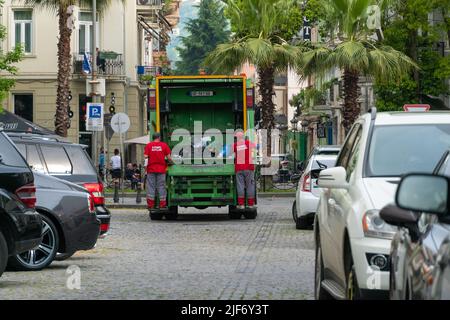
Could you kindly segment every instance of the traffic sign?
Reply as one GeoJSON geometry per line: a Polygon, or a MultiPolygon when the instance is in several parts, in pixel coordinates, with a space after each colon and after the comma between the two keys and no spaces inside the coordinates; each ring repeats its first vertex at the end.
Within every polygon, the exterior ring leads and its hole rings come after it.
{"type": "Polygon", "coordinates": [[[87,106],[86,125],[86,129],[89,131],[103,131],[104,113],[104,105],[101,103],[88,103],[87,106]]]}
{"type": "Polygon", "coordinates": [[[404,111],[409,112],[426,112],[430,110],[431,108],[431,106],[427,104],[405,104],[403,107],[404,111]]]}
{"type": "Polygon", "coordinates": [[[127,114],[123,113],[117,113],[112,117],[111,122],[111,126],[115,133],[124,133],[128,131],[130,127],[130,120],[127,114]]]}

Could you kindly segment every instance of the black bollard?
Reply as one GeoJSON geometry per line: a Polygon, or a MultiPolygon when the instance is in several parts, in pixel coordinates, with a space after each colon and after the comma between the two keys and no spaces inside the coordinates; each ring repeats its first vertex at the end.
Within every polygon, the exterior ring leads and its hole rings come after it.
{"type": "Polygon", "coordinates": [[[137,189],[136,202],[138,204],[142,202],[141,193],[141,185],[140,181],[137,185],[137,189]]]}

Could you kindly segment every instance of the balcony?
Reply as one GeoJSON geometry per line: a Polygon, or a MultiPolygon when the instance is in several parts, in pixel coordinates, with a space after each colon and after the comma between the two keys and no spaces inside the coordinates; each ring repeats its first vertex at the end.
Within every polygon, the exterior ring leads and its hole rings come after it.
{"type": "MultiPolygon", "coordinates": [[[[100,52],[99,58],[97,65],[97,75],[98,75],[107,79],[116,79],[125,77],[123,57],[124,55],[110,52],[100,52]]],[[[73,76],[86,77],[83,73],[83,64],[84,56],[78,53],[74,53],[73,56],[73,76]]],[[[91,64],[92,66],[92,57],[93,56],[89,55],[91,64]]]]}

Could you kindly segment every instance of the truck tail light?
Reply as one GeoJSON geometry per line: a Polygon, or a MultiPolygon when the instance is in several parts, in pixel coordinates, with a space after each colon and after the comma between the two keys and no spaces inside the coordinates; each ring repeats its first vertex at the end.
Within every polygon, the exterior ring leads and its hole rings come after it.
{"type": "Polygon", "coordinates": [[[103,234],[108,232],[109,230],[109,224],[101,224],[100,228],[100,232],[103,234]]]}
{"type": "Polygon", "coordinates": [[[149,89],[148,92],[148,106],[150,110],[155,110],[156,108],[156,90],[154,89],[149,89]]]}
{"type": "Polygon", "coordinates": [[[301,191],[306,192],[311,192],[311,178],[310,174],[306,174],[302,182],[302,187],[301,191]]]}
{"type": "Polygon", "coordinates": [[[247,108],[254,108],[254,89],[252,88],[248,89],[247,88],[246,96],[247,104],[247,108]]]}
{"type": "Polygon", "coordinates": [[[16,190],[16,194],[24,204],[27,208],[34,209],[36,205],[36,188],[34,184],[28,184],[16,190]]]}
{"type": "Polygon", "coordinates": [[[105,203],[103,191],[104,191],[104,188],[102,183],[87,183],[83,185],[86,190],[91,194],[95,206],[102,205],[105,203]]]}

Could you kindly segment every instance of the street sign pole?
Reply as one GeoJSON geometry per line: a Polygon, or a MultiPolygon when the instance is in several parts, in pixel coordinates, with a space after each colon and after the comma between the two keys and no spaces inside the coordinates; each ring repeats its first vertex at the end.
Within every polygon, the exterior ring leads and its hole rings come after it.
{"type": "MultiPolygon", "coordinates": [[[[113,131],[119,134],[120,145],[121,159],[122,172],[121,177],[123,181],[124,179],[125,168],[124,163],[124,157],[123,138],[122,134],[128,131],[130,126],[130,120],[127,114],[123,113],[116,113],[111,120],[111,127],[113,131]]],[[[122,205],[124,201],[124,197],[123,182],[121,186],[122,196],[122,205]]]]}
{"type": "MultiPolygon", "coordinates": [[[[93,33],[91,49],[92,53],[92,92],[94,93],[92,97],[92,102],[95,103],[96,101],[96,92],[95,87],[97,67],[97,54],[96,50],[97,34],[96,36],[97,28],[96,23],[97,5],[97,1],[93,0],[92,5],[92,21],[93,33]]],[[[95,165],[99,164],[98,163],[98,151],[97,147],[98,141],[98,134],[95,130],[93,133],[93,146],[92,151],[95,165]]]]}

